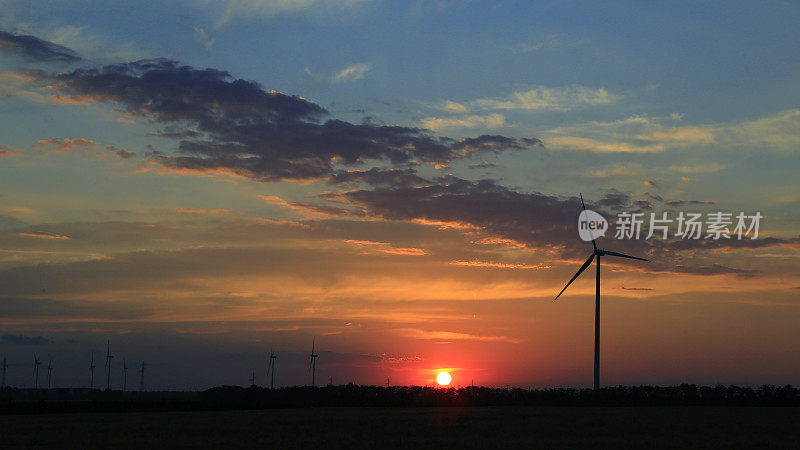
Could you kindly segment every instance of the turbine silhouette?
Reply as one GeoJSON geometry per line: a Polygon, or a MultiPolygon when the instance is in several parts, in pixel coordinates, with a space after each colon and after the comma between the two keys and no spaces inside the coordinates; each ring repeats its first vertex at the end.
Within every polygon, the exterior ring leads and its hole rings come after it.
{"type": "Polygon", "coordinates": [[[270,376],[270,389],[274,389],[274,383],[275,365],[275,361],[277,357],[271,349],[269,355],[268,361],[267,372],[270,376]]]}
{"type": "MultiPolygon", "coordinates": [[[[614,256],[618,257],[644,261],[650,260],[620,253],[601,249],[598,248],[595,242],[596,238],[591,241],[594,250],[590,256],[554,299],[556,301],[567,288],[585,269],[591,265],[592,261],[596,258],[596,293],[595,316],[594,365],[594,390],[599,389],[600,331],[600,262],[601,256],[614,256]]],[[[582,195],[580,195],[582,206],[584,211],[586,210],[582,195]]]]}
{"type": "Polygon", "coordinates": [[[316,359],[319,355],[315,353],[315,337],[312,342],[312,348],[310,356],[310,364],[309,368],[312,372],[312,386],[316,387],[315,386],[315,375],[316,363],[316,359]]]}

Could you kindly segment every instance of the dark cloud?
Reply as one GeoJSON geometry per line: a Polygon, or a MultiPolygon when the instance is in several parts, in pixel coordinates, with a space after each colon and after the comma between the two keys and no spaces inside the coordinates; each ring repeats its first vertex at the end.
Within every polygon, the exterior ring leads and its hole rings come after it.
{"type": "MultiPolygon", "coordinates": [[[[544,248],[554,250],[564,258],[585,258],[588,248],[578,238],[575,228],[580,205],[579,198],[559,198],[538,193],[522,193],[497,184],[492,180],[471,181],[450,177],[440,180],[440,184],[422,187],[379,188],[372,190],[359,190],[341,194],[349,201],[366,209],[367,214],[391,220],[424,220],[434,222],[448,222],[470,225],[488,234],[510,239],[534,248],[544,248]]],[[[655,239],[645,240],[647,226],[642,227],[642,239],[613,239],[615,225],[612,220],[605,241],[610,249],[654,260],[641,268],[646,271],[702,274],[732,274],[740,276],[755,276],[759,271],[734,268],[718,264],[707,264],[682,256],[679,252],[687,250],[740,249],[753,249],[785,244],[797,245],[798,239],[789,240],[767,237],[740,240],[734,239],[655,239]]],[[[587,207],[609,217],[615,216],[605,208],[616,209],[630,204],[630,197],[624,194],[611,193],[594,204],[587,202],[587,207]]]]}
{"type": "Polygon", "coordinates": [[[681,207],[687,205],[712,205],[715,203],[711,201],[687,200],[674,200],[672,201],[664,201],[664,204],[669,206],[676,207],[681,207]]]}
{"type": "Polygon", "coordinates": [[[106,150],[110,152],[123,159],[129,159],[137,155],[133,152],[128,151],[123,149],[116,148],[115,146],[110,145],[105,147],[106,150]]]}
{"type": "Polygon", "coordinates": [[[383,169],[373,168],[366,171],[353,170],[349,171],[339,171],[330,177],[329,182],[335,184],[359,182],[364,182],[372,186],[392,187],[393,186],[420,186],[431,182],[421,177],[412,169],[383,169]]]}
{"type": "Polygon", "coordinates": [[[3,335],[1,339],[3,344],[12,345],[46,345],[51,343],[50,340],[41,336],[36,336],[34,337],[22,335],[3,335]]]}
{"type": "Polygon", "coordinates": [[[496,167],[496,164],[487,162],[480,162],[482,163],[470,164],[468,167],[471,169],[477,169],[492,168],[496,167]]]}
{"type": "Polygon", "coordinates": [[[0,30],[0,51],[13,52],[27,59],[37,61],[48,61],[77,62],[83,60],[74,51],[66,47],[49,42],[30,35],[18,35],[0,30]]]}
{"type": "Polygon", "coordinates": [[[149,155],[151,161],[176,170],[209,171],[224,171],[261,181],[270,181],[327,178],[338,172],[336,165],[356,165],[368,162],[386,161],[396,164],[418,161],[445,163],[455,158],[468,157],[487,152],[495,153],[508,149],[523,149],[542,144],[538,139],[485,135],[460,140],[432,135],[425,129],[367,123],[355,124],[331,118],[323,121],[329,114],[324,108],[304,98],[265,90],[255,82],[233,78],[228,72],[212,69],[194,69],[163,58],[109,66],[99,69],[80,69],[69,73],[37,75],[52,85],[58,96],[69,96],[72,102],[116,102],[129,114],[147,117],[168,126],[158,135],[179,139],[179,155],[154,152],[149,155]]]}
{"type": "Polygon", "coordinates": [[[599,200],[597,204],[615,211],[631,205],[631,199],[630,195],[623,193],[612,191],[599,200]]]}

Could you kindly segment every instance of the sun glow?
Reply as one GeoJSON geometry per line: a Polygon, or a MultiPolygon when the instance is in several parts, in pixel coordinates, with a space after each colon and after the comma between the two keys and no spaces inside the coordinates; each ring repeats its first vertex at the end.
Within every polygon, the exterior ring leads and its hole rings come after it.
{"type": "Polygon", "coordinates": [[[436,377],[436,382],[440,385],[445,386],[450,384],[452,379],[450,374],[447,372],[440,372],[436,377]]]}

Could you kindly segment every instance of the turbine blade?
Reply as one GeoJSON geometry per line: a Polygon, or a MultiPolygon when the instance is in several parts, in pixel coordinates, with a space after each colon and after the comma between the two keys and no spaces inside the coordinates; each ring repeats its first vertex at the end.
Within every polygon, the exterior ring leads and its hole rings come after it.
{"type": "Polygon", "coordinates": [[[608,255],[626,258],[638,260],[645,261],[649,262],[650,260],[642,258],[632,256],[616,252],[608,251],[603,250],[604,255],[608,255]]]}
{"type": "Polygon", "coordinates": [[[591,255],[570,280],[562,290],[556,297],[554,300],[557,300],[560,296],[575,279],[591,264],[596,254],[592,253],[591,255]]]}
{"type": "MultiPolygon", "coordinates": [[[[584,211],[586,211],[586,209],[584,201],[582,197],[582,193],[579,193],[581,200],[582,206],[584,211]]],[[[594,239],[591,242],[593,246],[594,250],[597,250],[597,246],[594,239]]]]}

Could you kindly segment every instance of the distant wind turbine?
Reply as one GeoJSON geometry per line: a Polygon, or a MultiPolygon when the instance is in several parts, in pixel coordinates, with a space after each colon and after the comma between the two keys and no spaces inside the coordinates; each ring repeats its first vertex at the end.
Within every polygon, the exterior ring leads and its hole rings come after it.
{"type": "Polygon", "coordinates": [[[6,357],[4,357],[2,363],[2,384],[0,384],[1,388],[6,386],[6,382],[7,362],[6,357]]]}
{"type": "Polygon", "coordinates": [[[274,389],[274,383],[275,365],[275,361],[277,357],[273,352],[271,348],[269,355],[267,371],[270,377],[270,389],[274,389]]]}
{"type": "Polygon", "coordinates": [[[123,392],[126,391],[127,384],[127,380],[128,366],[126,365],[126,361],[124,357],[123,360],[123,392]]]}
{"type": "Polygon", "coordinates": [[[312,342],[312,348],[310,356],[310,364],[309,368],[312,372],[312,386],[315,386],[315,377],[316,359],[319,355],[318,356],[315,352],[315,337],[312,342]]]}
{"type": "Polygon", "coordinates": [[[51,358],[48,363],[47,372],[47,384],[49,390],[51,387],[51,382],[53,369],[52,362],[52,358],[51,358]]]}
{"type": "MultiPolygon", "coordinates": [[[[614,256],[618,257],[644,261],[650,260],[620,253],[599,249],[594,240],[592,240],[593,252],[585,262],[556,297],[556,301],[567,288],[592,262],[596,258],[596,293],[595,316],[594,368],[594,390],[599,389],[599,364],[600,352],[599,348],[600,342],[600,262],[601,256],[614,256]]],[[[586,210],[581,193],[580,197],[584,212],[586,210]]]]}
{"type": "Polygon", "coordinates": [[[90,388],[93,388],[94,378],[94,370],[96,366],[94,362],[94,358],[93,351],[91,355],[90,366],[90,376],[91,374],[90,383],[90,388]]]}
{"type": "Polygon", "coordinates": [[[39,358],[37,354],[34,354],[35,365],[34,370],[34,389],[38,389],[39,368],[40,362],[39,358]]]}
{"type": "Polygon", "coordinates": [[[111,362],[113,357],[114,356],[110,354],[110,340],[107,344],[106,364],[107,380],[107,390],[110,390],[110,384],[111,366],[111,362]]]}
{"type": "Polygon", "coordinates": [[[144,391],[144,380],[145,366],[145,362],[143,361],[141,362],[140,375],[140,382],[139,391],[142,392],[144,391]]]}

